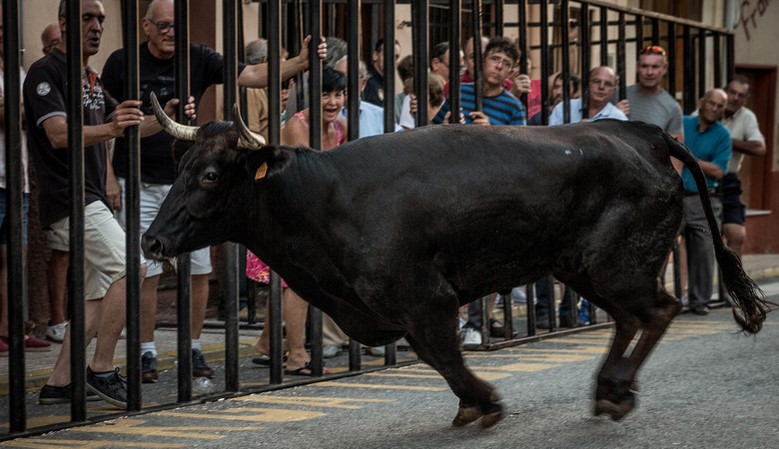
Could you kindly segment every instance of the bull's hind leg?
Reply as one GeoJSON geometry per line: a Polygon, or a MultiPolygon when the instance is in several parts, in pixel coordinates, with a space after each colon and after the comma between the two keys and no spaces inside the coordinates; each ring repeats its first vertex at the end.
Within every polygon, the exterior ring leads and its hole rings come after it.
{"type": "Polygon", "coordinates": [[[406,338],[421,359],[427,363],[443,376],[454,393],[460,399],[459,410],[453,421],[453,426],[462,426],[481,418],[481,425],[486,428],[492,426],[502,418],[503,413],[499,397],[492,386],[478,378],[465,366],[456,332],[456,307],[444,317],[441,309],[429,311],[416,319],[406,338]]]}
{"type": "Polygon", "coordinates": [[[616,334],[608,356],[598,375],[594,414],[599,415],[607,412],[614,420],[619,420],[635,407],[635,377],[640,367],[666,330],[671,321],[679,312],[681,308],[680,302],[659,287],[656,292],[656,299],[653,305],[635,314],[620,311],[614,314],[616,325],[616,334]],[[628,356],[624,353],[638,330],[642,331],[639,339],[628,356]]]}

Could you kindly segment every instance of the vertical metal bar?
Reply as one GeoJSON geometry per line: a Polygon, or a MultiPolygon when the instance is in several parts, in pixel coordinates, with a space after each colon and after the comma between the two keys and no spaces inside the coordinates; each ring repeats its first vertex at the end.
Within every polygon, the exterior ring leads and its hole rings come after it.
{"type": "Polygon", "coordinates": [[[503,311],[504,317],[503,321],[505,340],[509,340],[513,339],[514,335],[513,316],[513,308],[512,291],[505,295],[501,295],[502,301],[503,311]]]}
{"type": "MultiPolygon", "coordinates": [[[[322,0],[309,0],[309,33],[312,37],[309,52],[309,101],[310,107],[309,112],[311,125],[309,129],[311,147],[321,149],[322,132],[321,91],[322,83],[321,62],[315,50],[321,35],[321,22],[322,0]]],[[[309,306],[309,321],[310,329],[312,373],[315,376],[321,376],[323,372],[322,345],[322,312],[315,307],[309,306]]]]}
{"type": "Polygon", "coordinates": [[[726,66],[727,79],[732,79],[735,74],[735,37],[733,33],[729,33],[726,38],[726,66]]]}
{"type": "MultiPolygon", "coordinates": [[[[527,5],[527,0],[518,0],[517,5],[518,29],[518,45],[521,53],[520,68],[520,73],[522,73],[530,75],[528,68],[528,61],[530,58],[530,54],[527,38],[527,13],[526,9],[527,5]]],[[[524,105],[528,105],[528,93],[523,93],[520,99],[524,105]]]]}
{"type": "Polygon", "coordinates": [[[667,28],[668,39],[666,48],[667,50],[668,64],[668,92],[676,99],[676,84],[677,76],[676,67],[677,39],[676,24],[668,21],[667,28]]]}
{"type": "Polygon", "coordinates": [[[556,320],[557,312],[557,300],[555,288],[556,279],[551,275],[547,275],[547,292],[549,311],[549,331],[554,332],[557,328],[556,320]]]}
{"type": "Polygon", "coordinates": [[[495,0],[493,5],[494,15],[494,34],[490,34],[493,36],[504,36],[504,14],[505,0],[495,0]]]}
{"type": "MultiPolygon", "coordinates": [[[[225,262],[224,299],[225,327],[225,390],[232,392],[239,390],[238,327],[238,244],[230,242],[223,244],[225,262]]],[[[229,121],[237,118],[233,116],[233,106],[236,102],[237,56],[238,51],[236,43],[237,32],[236,28],[237,0],[223,0],[223,39],[224,75],[223,94],[225,119],[229,121]]]]}
{"type": "Polygon", "coordinates": [[[534,336],[536,333],[536,321],[535,304],[534,283],[530,283],[526,285],[526,305],[527,309],[526,313],[527,317],[527,336],[534,336]]]}
{"type": "Polygon", "coordinates": [[[625,13],[620,10],[618,17],[619,24],[618,27],[617,60],[617,73],[619,77],[619,88],[620,92],[625,92],[627,87],[625,74],[626,68],[626,28],[625,13]]]}
{"type": "Polygon", "coordinates": [[[690,114],[695,110],[697,101],[696,94],[696,86],[694,57],[695,53],[692,37],[691,27],[687,25],[683,25],[683,40],[684,52],[683,56],[685,60],[690,62],[683,65],[684,78],[683,83],[684,98],[683,99],[683,110],[684,114],[690,114]]]}
{"type": "MultiPolygon", "coordinates": [[[[581,12],[579,22],[579,28],[580,32],[579,39],[581,55],[581,64],[580,69],[581,77],[581,81],[585,89],[588,87],[589,81],[589,72],[591,68],[591,51],[589,5],[585,3],[581,3],[581,12]]],[[[583,102],[589,98],[583,98],[583,102]]]]}
{"type": "MultiPolygon", "coordinates": [[[[383,49],[384,71],[384,133],[394,132],[395,128],[394,115],[395,105],[394,107],[395,99],[394,95],[395,89],[395,30],[394,25],[395,15],[395,1],[383,1],[383,31],[384,45],[383,49]]],[[[426,110],[426,103],[422,103],[420,99],[418,110],[426,110]]],[[[418,30],[412,30],[415,34],[418,30]]]]}
{"type": "Polygon", "coordinates": [[[723,87],[723,72],[722,57],[721,38],[722,36],[718,33],[713,33],[713,65],[714,83],[714,87],[723,87]]]}
{"type": "MultiPolygon", "coordinates": [[[[429,0],[419,0],[412,3],[412,9],[413,25],[412,30],[414,37],[413,41],[414,73],[414,81],[418,104],[416,115],[416,122],[417,126],[423,126],[428,124],[428,108],[429,98],[427,69],[428,65],[428,40],[429,36],[428,32],[429,0]]],[[[453,60],[450,51],[450,66],[453,60]]]]}
{"type": "Polygon", "coordinates": [[[639,52],[640,52],[644,42],[643,23],[643,16],[639,15],[636,15],[634,24],[635,32],[635,47],[636,61],[638,58],[639,52]]]}
{"type": "MultiPolygon", "coordinates": [[[[540,25],[539,29],[541,50],[541,97],[543,105],[542,109],[541,122],[544,127],[549,124],[549,105],[545,104],[549,96],[549,85],[548,81],[551,74],[550,67],[550,56],[548,51],[549,47],[549,38],[548,31],[549,27],[548,10],[548,0],[540,0],[540,25]]],[[[564,92],[568,89],[563,89],[564,92]]]]}
{"type": "Polygon", "coordinates": [[[708,59],[706,53],[707,49],[706,42],[706,30],[703,28],[698,28],[698,98],[702,98],[707,90],[707,65],[708,59]]]}
{"type": "Polygon", "coordinates": [[[608,64],[608,9],[604,6],[599,7],[599,31],[600,39],[599,37],[600,45],[600,66],[607,66],[608,64]]]}
{"type": "Polygon", "coordinates": [[[18,2],[6,1],[2,4],[4,37],[3,47],[4,61],[4,92],[0,92],[4,97],[4,114],[5,120],[3,124],[5,136],[6,197],[8,230],[7,261],[8,334],[10,346],[9,360],[14,360],[13,364],[9,364],[9,402],[10,414],[9,431],[14,432],[23,432],[26,428],[25,375],[24,336],[24,305],[28,303],[28,295],[23,245],[23,180],[22,153],[20,75],[19,9],[18,2]]]}
{"type": "MultiPolygon", "coordinates": [[[[140,143],[138,126],[127,128],[126,135],[128,150],[128,176],[125,185],[126,243],[127,252],[126,305],[126,325],[127,333],[126,348],[128,400],[128,410],[140,411],[142,404],[140,350],[140,290],[141,285],[140,266],[141,261],[140,252],[140,143]]],[[[138,41],[138,4],[136,0],[122,0],[122,14],[125,22],[122,31],[123,36],[126,98],[139,98],[138,41]]]]}
{"type": "MultiPolygon", "coordinates": [[[[281,108],[280,93],[281,76],[280,72],[281,62],[281,0],[269,0],[267,12],[265,19],[267,31],[268,47],[268,111],[278,111],[278,113],[268,113],[268,145],[278,145],[280,141],[281,118],[280,113],[281,108]]],[[[280,384],[283,380],[283,355],[282,342],[283,338],[282,319],[282,294],[281,279],[276,272],[272,270],[270,278],[270,295],[268,309],[264,325],[263,332],[269,332],[269,347],[271,360],[270,373],[270,384],[280,384]]],[[[258,22],[262,23],[262,18],[258,18],[258,22]]],[[[294,30],[295,34],[301,30],[294,30]]]]}
{"type": "MultiPolygon", "coordinates": [[[[569,85],[570,70],[569,25],[569,13],[567,0],[562,0],[560,3],[561,49],[562,70],[563,74],[562,81],[564,87],[569,85]]],[[[570,123],[571,117],[570,90],[563,87],[563,123],[570,123]]],[[[588,109],[582,102],[582,113],[585,114],[588,109]]]]}
{"type": "Polygon", "coordinates": [[[450,123],[459,123],[459,114],[453,111],[460,111],[460,73],[459,69],[460,65],[461,41],[462,27],[461,19],[462,9],[461,0],[449,0],[450,13],[449,34],[450,64],[450,68],[454,63],[457,70],[449,70],[449,101],[451,108],[450,123]]]}
{"type": "Polygon", "coordinates": [[[481,327],[479,330],[481,334],[481,340],[482,342],[480,346],[481,348],[485,348],[489,347],[490,339],[490,333],[489,312],[491,304],[492,295],[487,295],[482,297],[477,301],[480,301],[481,323],[481,327]]]}
{"type": "Polygon", "coordinates": [[[347,99],[348,103],[347,108],[348,111],[358,111],[348,115],[348,139],[351,141],[359,138],[360,82],[360,73],[359,69],[360,57],[360,28],[361,0],[348,0],[348,8],[350,12],[347,19],[347,58],[348,62],[347,71],[347,99]]]}
{"type": "Polygon", "coordinates": [[[674,286],[674,293],[677,298],[682,299],[682,283],[681,279],[680,256],[679,240],[674,238],[672,249],[673,272],[674,286]]]}
{"type": "MultiPolygon", "coordinates": [[[[483,5],[481,0],[471,0],[472,10],[472,20],[474,60],[473,66],[474,68],[473,78],[475,90],[475,110],[479,111],[483,111],[483,92],[482,63],[483,59],[481,41],[481,37],[483,33],[482,28],[483,5]]],[[[458,115],[457,111],[453,111],[452,115],[458,115]]]]}
{"type": "MultiPolygon", "coordinates": [[[[192,399],[191,320],[191,283],[190,256],[188,253],[177,258],[177,352],[178,364],[177,368],[178,384],[178,402],[188,402],[192,399]]],[[[176,97],[181,100],[177,108],[177,117],[184,117],[184,107],[189,95],[189,0],[175,0],[174,4],[175,30],[175,49],[174,64],[176,97]]]]}
{"type": "MultiPolygon", "coordinates": [[[[652,18],[651,21],[652,37],[651,41],[652,45],[661,45],[660,22],[658,18],[652,18]]],[[[643,43],[638,50],[643,46],[643,43]]]]}
{"type": "Polygon", "coordinates": [[[66,21],[68,25],[66,35],[68,88],[66,97],[67,103],[69,163],[70,175],[69,185],[71,204],[69,219],[69,296],[71,352],[71,421],[82,421],[86,419],[85,386],[85,375],[86,357],[85,353],[84,292],[84,211],[85,205],[84,180],[83,114],[82,85],[83,61],[82,57],[81,28],[81,0],[68,0],[67,4],[66,21]]]}

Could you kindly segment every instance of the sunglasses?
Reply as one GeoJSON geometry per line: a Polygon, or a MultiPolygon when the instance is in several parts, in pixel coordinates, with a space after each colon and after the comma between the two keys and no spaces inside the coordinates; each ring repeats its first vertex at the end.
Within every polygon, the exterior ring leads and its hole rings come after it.
{"type": "Polygon", "coordinates": [[[640,53],[641,55],[648,54],[654,54],[664,56],[666,56],[666,52],[662,47],[654,45],[650,45],[643,48],[640,53]]]}

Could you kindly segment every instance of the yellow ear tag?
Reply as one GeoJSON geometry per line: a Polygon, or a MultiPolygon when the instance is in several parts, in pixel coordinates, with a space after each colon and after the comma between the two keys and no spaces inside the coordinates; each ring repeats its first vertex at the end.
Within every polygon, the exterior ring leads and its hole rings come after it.
{"type": "Polygon", "coordinates": [[[257,170],[255,176],[255,180],[257,180],[261,179],[265,177],[268,169],[267,163],[264,162],[257,170]]]}

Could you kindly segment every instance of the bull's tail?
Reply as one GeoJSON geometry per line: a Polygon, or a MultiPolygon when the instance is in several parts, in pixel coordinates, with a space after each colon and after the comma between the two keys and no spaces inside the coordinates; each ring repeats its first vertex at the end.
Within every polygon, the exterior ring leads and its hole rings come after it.
{"type": "Polygon", "coordinates": [[[716,259],[722,271],[721,281],[735,303],[733,310],[734,317],[744,331],[755,334],[760,331],[769,308],[762,291],[757,285],[745,272],[738,255],[725,245],[721,237],[712,208],[703,172],[690,151],[675,139],[666,134],[665,139],[668,145],[670,155],[680,160],[690,171],[695,181],[711,233],[714,246],[716,259]]]}

